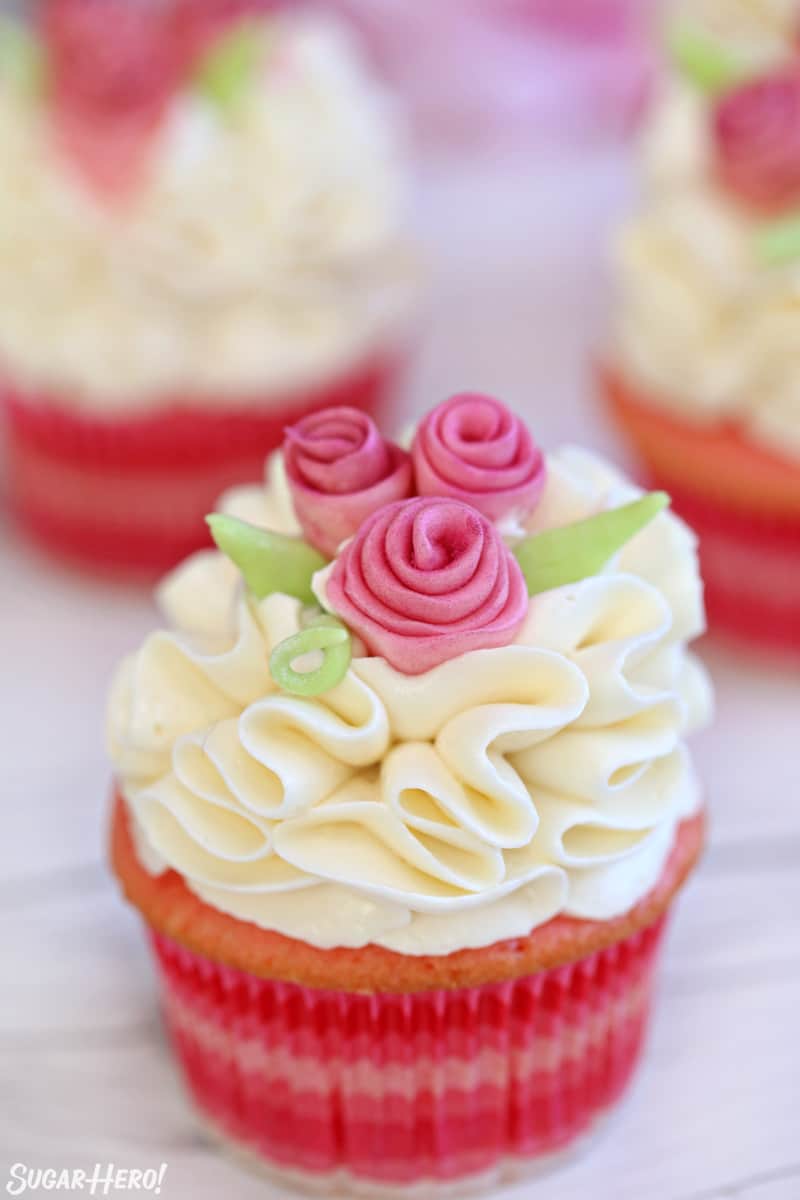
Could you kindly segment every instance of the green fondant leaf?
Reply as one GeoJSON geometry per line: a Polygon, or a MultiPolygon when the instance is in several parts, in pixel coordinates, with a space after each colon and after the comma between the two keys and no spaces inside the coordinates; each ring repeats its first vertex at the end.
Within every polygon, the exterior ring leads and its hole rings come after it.
{"type": "Polygon", "coordinates": [[[735,54],[699,31],[679,22],[667,31],[667,47],[673,62],[687,79],[702,91],[714,94],[721,92],[743,81],[748,75],[748,69],[735,54]]]}
{"type": "Polygon", "coordinates": [[[350,665],[352,650],[351,636],[345,626],[335,618],[326,614],[317,618],[312,625],[278,644],[270,656],[270,671],[274,680],[282,690],[304,697],[314,697],[330,690],[339,684],[344,677],[350,665]],[[302,672],[296,671],[292,665],[298,658],[315,651],[322,651],[323,657],[321,665],[316,669],[302,672]]]}
{"type": "Polygon", "coordinates": [[[251,22],[239,23],[226,34],[217,40],[202,59],[195,78],[196,85],[203,95],[227,114],[234,112],[248,88],[257,70],[263,54],[264,42],[262,30],[251,22]]]}
{"type": "Polygon", "coordinates": [[[791,261],[800,255],[800,213],[796,212],[787,217],[763,224],[756,234],[756,247],[759,257],[768,265],[776,265],[791,261]]]}
{"type": "Polygon", "coordinates": [[[326,565],[327,559],[302,539],[290,537],[256,526],[224,514],[212,514],[206,518],[213,538],[219,549],[231,559],[241,572],[248,588],[258,600],[278,591],[293,596],[306,603],[314,603],[311,581],[314,573],[326,565]]]}
{"type": "Polygon", "coordinates": [[[527,582],[529,595],[534,595],[576,582],[598,573],[615,553],[630,540],[669,504],[669,498],[664,492],[653,492],[625,505],[563,527],[551,529],[529,537],[515,547],[514,552],[527,582]]]}
{"type": "Polygon", "coordinates": [[[19,88],[29,94],[38,93],[42,86],[44,75],[44,57],[40,46],[36,39],[19,23],[8,19],[0,19],[0,79],[9,79],[19,88]]]}

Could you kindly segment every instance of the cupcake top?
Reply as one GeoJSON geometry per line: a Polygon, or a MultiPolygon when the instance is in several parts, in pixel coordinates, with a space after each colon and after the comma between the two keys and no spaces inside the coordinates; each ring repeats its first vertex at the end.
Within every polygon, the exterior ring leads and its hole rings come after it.
{"type": "Polygon", "coordinates": [[[674,68],[652,113],[642,147],[642,198],[634,215],[621,232],[618,249],[619,304],[615,344],[620,365],[660,403],[702,423],[733,419],[764,445],[800,459],[800,367],[795,350],[800,323],[800,67],[796,5],[751,3],[708,7],[731,14],[730,24],[710,21],[704,5],[695,19],[679,17],[669,35],[674,68]],[[764,36],[748,40],[744,32],[757,26],[764,36]]]}
{"type": "Polygon", "coordinates": [[[407,317],[412,285],[409,255],[401,234],[404,185],[398,126],[386,97],[340,29],[319,16],[271,13],[257,0],[51,0],[36,27],[5,25],[0,33],[0,162],[6,182],[0,194],[0,360],[17,385],[92,409],[118,411],[200,396],[209,405],[258,399],[274,390],[312,385],[396,340],[407,317]]]}
{"type": "Polygon", "coordinates": [[[202,900],[227,914],[323,948],[376,944],[406,954],[440,954],[526,934],[560,912],[600,920],[624,913],[656,883],[681,820],[696,810],[700,795],[684,737],[710,715],[710,687],[686,644],[705,627],[694,537],[657,494],[646,496],[597,458],[573,447],[545,456],[520,420],[496,399],[468,394],[451,398],[420,422],[408,447],[385,441],[368,418],[352,409],[335,409],[300,421],[268,464],[266,483],[229,492],[210,522],[218,547],[193,556],[163,581],[157,596],[167,623],[119,668],[110,697],[107,735],[141,862],[153,873],[173,868],[202,900]]]}

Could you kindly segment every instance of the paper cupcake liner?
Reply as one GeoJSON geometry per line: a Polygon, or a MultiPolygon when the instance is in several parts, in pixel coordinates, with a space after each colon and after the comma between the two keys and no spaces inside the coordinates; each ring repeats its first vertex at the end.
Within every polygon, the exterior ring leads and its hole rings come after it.
{"type": "Polygon", "coordinates": [[[308,411],[345,403],[376,414],[387,399],[400,367],[400,356],[375,357],[346,375],[307,390],[265,397],[238,408],[234,399],[209,405],[172,402],[142,416],[107,417],[85,412],[45,397],[33,396],[6,384],[1,393],[7,419],[6,455],[8,500],[19,521],[38,542],[55,554],[95,568],[158,574],[209,541],[204,518],[223,491],[235,484],[261,479],[266,455],[282,441],[284,429],[308,411]]]}
{"type": "Polygon", "coordinates": [[[471,1180],[520,1162],[533,1164],[574,1144],[621,1095],[639,1057],[649,1009],[654,969],[665,917],[645,929],[579,961],[509,982],[471,988],[394,994],[320,990],[258,978],[207,959],[154,931],[150,933],[160,970],[165,1016],[187,1085],[205,1121],[221,1137],[247,1149],[267,1169],[318,1187],[334,1177],[366,1190],[471,1180]]]}
{"type": "MultiPolygon", "coordinates": [[[[437,1181],[425,1180],[399,1185],[364,1181],[346,1171],[315,1173],[284,1168],[268,1162],[243,1143],[223,1134],[200,1116],[199,1120],[208,1138],[242,1166],[277,1186],[312,1196],[335,1196],[336,1200],[446,1200],[460,1200],[523,1181],[529,1181],[562,1169],[581,1156],[596,1139],[606,1122],[604,1117],[565,1148],[552,1153],[530,1158],[506,1158],[489,1170],[461,1179],[437,1181]]],[[[285,1198],[289,1193],[282,1190],[279,1194],[285,1198]]]]}
{"type": "Polygon", "coordinates": [[[767,650],[800,655],[800,526],[770,520],[757,514],[749,516],[714,506],[681,488],[669,477],[650,475],[651,485],[670,493],[675,510],[698,534],[700,563],[709,630],[767,650]]]}
{"type": "Polygon", "coordinates": [[[741,473],[741,488],[737,490],[729,456],[723,465],[714,437],[670,415],[667,423],[660,408],[648,406],[627,390],[623,380],[607,373],[601,383],[614,420],[641,459],[646,483],[670,493],[674,510],[697,532],[709,628],[763,648],[800,653],[800,510],[793,514],[790,499],[780,511],[780,497],[797,495],[800,466],[793,481],[788,461],[774,472],[774,493],[761,508],[751,501],[747,488],[758,490],[758,481],[770,473],[766,454],[755,447],[752,452],[752,471],[747,470],[747,447],[742,441],[735,465],[741,473]],[[681,453],[680,441],[691,443],[692,455],[681,453]]]}

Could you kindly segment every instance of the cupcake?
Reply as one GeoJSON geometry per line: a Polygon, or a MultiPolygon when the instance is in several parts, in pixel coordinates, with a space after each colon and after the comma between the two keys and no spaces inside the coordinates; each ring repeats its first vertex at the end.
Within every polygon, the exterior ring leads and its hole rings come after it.
{"type": "Polygon", "coordinates": [[[110,846],[115,874],[150,931],[172,1043],[198,1113],[216,1137],[285,1182],[399,1193],[410,1184],[464,1186],[539,1165],[579,1142],[624,1092],[640,1054],[666,915],[701,851],[705,816],[685,737],[710,714],[710,686],[687,646],[705,622],[693,535],[658,493],[644,494],[593,455],[572,447],[545,456],[519,419],[494,398],[467,393],[438,406],[417,427],[409,448],[384,440],[368,417],[347,407],[302,419],[270,462],[267,485],[230,492],[210,521],[219,550],[200,551],[167,577],[157,593],[166,625],[120,666],[109,700],[108,737],[116,777],[110,846]]]}
{"type": "Polygon", "coordinates": [[[54,551],[100,566],[164,570],[207,541],[203,518],[223,489],[258,475],[266,453],[280,443],[284,427],[307,412],[340,403],[372,411],[385,399],[402,356],[414,283],[402,232],[403,184],[398,129],[385,95],[367,73],[342,32],[320,17],[272,11],[257,0],[50,0],[34,27],[5,26],[0,41],[0,155],[6,181],[0,200],[0,268],[7,295],[0,307],[0,375],[7,427],[10,502],[27,528],[54,551]]]}
{"type": "Polygon", "coordinates": [[[614,334],[602,374],[603,391],[611,413],[639,459],[650,483],[670,491],[675,507],[697,530],[711,626],[784,651],[800,651],[800,362],[795,353],[800,321],[800,60],[796,56],[788,5],[763,6],[773,18],[745,51],[743,39],[677,25],[670,40],[677,67],[652,116],[643,148],[644,189],[638,209],[621,233],[617,262],[618,302],[614,334]]]}

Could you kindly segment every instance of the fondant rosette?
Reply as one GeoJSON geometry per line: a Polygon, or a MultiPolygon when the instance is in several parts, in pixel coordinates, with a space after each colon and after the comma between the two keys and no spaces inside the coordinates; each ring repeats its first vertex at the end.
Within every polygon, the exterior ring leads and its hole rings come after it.
{"type": "Polygon", "coordinates": [[[337,559],[325,587],[326,602],[357,632],[369,650],[406,674],[419,674],[466,651],[509,644],[527,614],[528,594],[520,566],[486,517],[465,503],[440,497],[420,497],[383,507],[370,518],[337,559]]]}
{"type": "Polygon", "coordinates": [[[493,397],[479,394],[461,394],[453,397],[433,410],[420,424],[413,442],[412,453],[419,495],[449,496],[469,504],[493,521],[513,513],[523,518],[533,510],[544,486],[545,468],[543,456],[523,422],[505,406],[493,397]]]}
{"type": "Polygon", "coordinates": [[[366,517],[382,506],[410,495],[412,491],[412,469],[408,454],[398,446],[383,439],[372,420],[361,411],[340,407],[309,416],[287,431],[284,447],[284,461],[292,492],[294,507],[306,538],[328,556],[332,556],[341,542],[356,533],[366,517]]]}
{"type": "Polygon", "coordinates": [[[667,97],[662,114],[656,118],[652,157],[666,157],[673,165],[680,160],[688,174],[706,167],[725,197],[733,201],[746,221],[754,222],[754,246],[760,258],[770,263],[795,257],[800,251],[800,136],[797,129],[800,112],[800,60],[796,38],[787,38],[782,48],[773,47],[769,61],[744,53],[743,45],[729,46],[679,21],[670,36],[670,50],[679,75],[699,97],[706,96],[708,105],[696,104],[679,88],[667,97]]]}
{"type": "Polygon", "coordinates": [[[742,202],[766,213],[783,212],[800,202],[800,63],[756,78],[726,92],[716,104],[713,113],[713,135],[718,177],[725,188],[742,202]]]}
{"type": "Polygon", "coordinates": [[[107,200],[128,197],[142,182],[167,110],[180,88],[195,85],[224,109],[236,104],[265,58],[253,22],[271,7],[266,0],[170,0],[154,4],[132,4],[125,0],[50,0],[42,8],[40,45],[19,31],[17,38],[26,37],[24,60],[17,40],[16,68],[24,67],[36,87],[46,80],[56,144],[99,195],[107,200]],[[109,26],[114,28],[114,40],[109,43],[109,26]]]}

